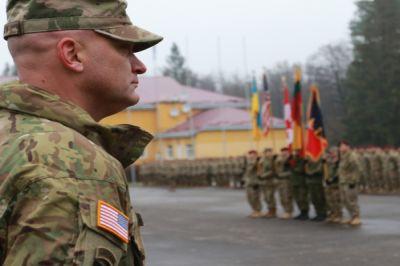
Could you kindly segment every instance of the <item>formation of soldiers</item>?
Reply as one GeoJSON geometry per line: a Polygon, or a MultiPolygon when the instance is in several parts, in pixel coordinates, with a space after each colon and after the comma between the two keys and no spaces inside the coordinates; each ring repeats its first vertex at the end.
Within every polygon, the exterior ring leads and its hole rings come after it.
{"type": "Polygon", "coordinates": [[[291,152],[286,148],[282,149],[280,154],[274,154],[272,149],[265,149],[260,156],[257,151],[253,150],[248,152],[247,156],[193,160],[180,160],[157,162],[141,165],[139,169],[138,181],[148,185],[166,185],[172,188],[186,186],[216,186],[240,188],[245,187],[248,202],[253,212],[248,217],[255,218],[277,218],[277,197],[284,212],[278,218],[287,219],[322,221],[354,225],[361,225],[360,210],[358,203],[358,192],[379,194],[400,193],[400,149],[363,148],[351,149],[347,142],[342,142],[339,147],[332,147],[318,159],[305,156],[298,150],[291,152]],[[316,216],[311,219],[309,215],[311,205],[315,209],[316,216]],[[343,208],[348,211],[350,219],[344,219],[343,208]],[[262,212],[263,201],[267,207],[267,213],[262,212]],[[295,205],[299,211],[298,215],[294,217],[295,205]]]}
{"type": "Polygon", "coordinates": [[[208,186],[231,187],[239,188],[243,186],[242,178],[246,160],[244,156],[237,156],[239,157],[219,158],[212,158],[193,160],[177,160],[159,161],[140,165],[138,171],[137,181],[146,185],[190,187],[199,186],[208,186]]]}
{"type": "Polygon", "coordinates": [[[400,190],[400,148],[397,149],[388,147],[383,149],[376,147],[371,147],[367,148],[358,148],[354,150],[359,159],[361,172],[360,187],[361,191],[367,193],[381,194],[394,193],[398,193],[400,190]]]}
{"type": "MultiPolygon", "coordinates": [[[[202,186],[214,186],[239,188],[243,186],[244,182],[242,178],[245,171],[246,163],[246,156],[238,156],[236,157],[199,159],[195,160],[176,160],[160,161],[143,164],[138,167],[138,173],[137,180],[146,185],[166,186],[173,185],[181,187],[202,186]]],[[[400,193],[400,149],[371,147],[369,148],[355,148],[353,150],[358,159],[360,171],[359,192],[369,194],[395,194],[400,193]]],[[[294,174],[300,171],[296,166],[293,170],[294,174]]]]}

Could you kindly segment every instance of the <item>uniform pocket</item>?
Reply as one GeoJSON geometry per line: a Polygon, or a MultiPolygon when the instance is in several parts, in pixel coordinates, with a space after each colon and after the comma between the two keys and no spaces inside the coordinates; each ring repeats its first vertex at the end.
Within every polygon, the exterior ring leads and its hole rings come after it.
{"type": "Polygon", "coordinates": [[[79,234],[75,250],[76,263],[79,265],[119,265],[119,262],[127,255],[127,244],[125,243],[111,232],[109,232],[101,228],[97,224],[98,216],[97,201],[80,198],[79,203],[80,229],[80,234],[79,234]]]}

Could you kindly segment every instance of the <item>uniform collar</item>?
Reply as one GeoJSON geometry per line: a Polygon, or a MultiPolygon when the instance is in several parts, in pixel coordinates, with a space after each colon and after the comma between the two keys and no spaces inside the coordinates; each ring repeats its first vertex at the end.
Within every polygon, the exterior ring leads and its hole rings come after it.
{"type": "Polygon", "coordinates": [[[140,157],[145,147],[152,139],[152,135],[136,126],[128,125],[107,126],[101,125],[95,121],[88,113],[78,106],[71,102],[62,99],[58,96],[42,89],[16,81],[5,84],[0,87],[0,108],[7,109],[18,113],[22,113],[58,122],[80,133],[95,143],[101,146],[111,155],[120,161],[124,168],[130,165],[140,157]]]}

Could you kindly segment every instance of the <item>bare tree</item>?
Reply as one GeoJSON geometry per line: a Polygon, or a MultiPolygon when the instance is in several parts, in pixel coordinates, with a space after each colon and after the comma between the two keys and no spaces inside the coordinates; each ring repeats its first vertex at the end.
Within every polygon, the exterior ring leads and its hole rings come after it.
{"type": "Polygon", "coordinates": [[[352,60],[352,52],[350,44],[343,42],[323,46],[314,54],[308,58],[306,65],[306,72],[307,78],[310,83],[315,83],[320,88],[321,100],[321,105],[324,115],[324,117],[328,139],[332,142],[336,142],[343,137],[345,128],[343,121],[346,112],[345,107],[346,92],[345,85],[346,77],[348,68],[352,60]]]}

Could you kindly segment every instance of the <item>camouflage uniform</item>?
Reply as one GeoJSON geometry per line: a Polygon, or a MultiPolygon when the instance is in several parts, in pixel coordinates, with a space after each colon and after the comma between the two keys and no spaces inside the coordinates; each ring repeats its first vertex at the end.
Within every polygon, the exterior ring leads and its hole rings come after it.
{"type": "Polygon", "coordinates": [[[356,153],[359,163],[360,167],[360,191],[364,192],[368,191],[368,161],[364,158],[365,150],[363,149],[356,149],[358,150],[354,152],[356,153]]]}
{"type": "Polygon", "coordinates": [[[277,186],[279,194],[281,204],[286,214],[292,215],[293,209],[293,196],[292,187],[290,181],[291,171],[290,167],[289,160],[281,155],[279,155],[275,161],[275,165],[274,165],[276,173],[277,182],[277,186]]]}
{"type": "Polygon", "coordinates": [[[93,265],[97,261],[117,261],[124,265],[133,265],[133,252],[143,257],[144,253],[139,232],[140,220],[131,207],[128,185],[123,168],[128,166],[141,155],[145,145],[152,139],[151,135],[133,126],[104,127],[99,125],[82,109],[47,92],[18,82],[3,85],[0,89],[1,156],[0,161],[0,260],[6,265],[36,265],[49,263],[93,265]],[[120,235],[100,227],[97,210],[101,201],[106,202],[128,217],[128,236],[122,240],[120,235]]]}
{"type": "Polygon", "coordinates": [[[338,171],[339,163],[338,158],[333,158],[329,155],[324,163],[324,182],[325,194],[327,203],[328,215],[330,221],[339,222],[342,217],[342,209],[340,192],[339,183],[338,171]]]}
{"type": "Polygon", "coordinates": [[[293,195],[296,203],[300,211],[302,216],[297,216],[298,220],[304,216],[304,218],[308,217],[309,207],[308,190],[306,182],[305,171],[305,161],[299,156],[294,156],[291,162],[292,172],[291,179],[291,183],[293,187],[293,195]]]}
{"type": "Polygon", "coordinates": [[[370,158],[371,162],[371,170],[374,182],[374,186],[375,190],[374,192],[379,192],[381,193],[385,191],[385,185],[383,171],[383,159],[382,152],[376,148],[373,153],[372,153],[370,158]]]}
{"type": "Polygon", "coordinates": [[[360,173],[359,166],[356,155],[351,151],[347,152],[342,154],[341,155],[338,172],[342,203],[349,213],[352,218],[359,217],[360,213],[358,202],[358,189],[359,177],[360,173]]]}
{"type": "Polygon", "coordinates": [[[262,188],[264,196],[265,201],[268,207],[268,209],[271,214],[275,214],[276,212],[276,203],[275,198],[276,184],[275,180],[274,161],[274,157],[272,156],[267,157],[263,156],[263,157],[260,161],[260,179],[263,180],[262,188]]]}
{"type": "Polygon", "coordinates": [[[391,193],[392,192],[398,191],[399,187],[399,171],[400,171],[399,167],[400,167],[398,158],[399,158],[397,151],[393,150],[389,150],[385,157],[384,168],[385,177],[386,176],[389,183],[389,188],[391,193]]]}
{"type": "Polygon", "coordinates": [[[317,161],[307,160],[305,165],[306,181],[310,195],[311,201],[315,209],[317,215],[316,220],[323,220],[326,216],[326,203],[324,191],[323,186],[323,163],[321,159],[317,161]]]}
{"type": "MultiPolygon", "coordinates": [[[[123,169],[135,161],[142,153],[145,145],[152,139],[151,135],[137,128],[129,125],[110,127],[101,126],[79,107],[39,88],[16,82],[5,85],[0,88],[1,151],[0,164],[0,263],[7,265],[96,265],[100,264],[133,265],[141,265],[145,256],[138,227],[142,224],[140,217],[134,213],[130,200],[127,180],[123,169]],[[104,225],[101,219],[103,208],[111,208],[120,218],[122,231],[118,232],[104,225]]],[[[126,13],[127,2],[123,0],[90,1],[86,0],[65,1],[57,0],[7,0],[7,22],[4,29],[4,39],[27,34],[33,34],[41,32],[75,30],[93,30],[105,37],[134,44],[133,52],[138,52],[159,43],[163,38],[132,25],[126,13]]]]}
{"type": "Polygon", "coordinates": [[[258,172],[258,160],[256,159],[252,159],[248,158],[246,164],[246,168],[243,179],[244,179],[245,183],[246,190],[248,202],[254,212],[261,212],[262,208],[262,205],[260,200],[262,192],[261,188],[262,184],[261,180],[259,179],[258,172]]]}

